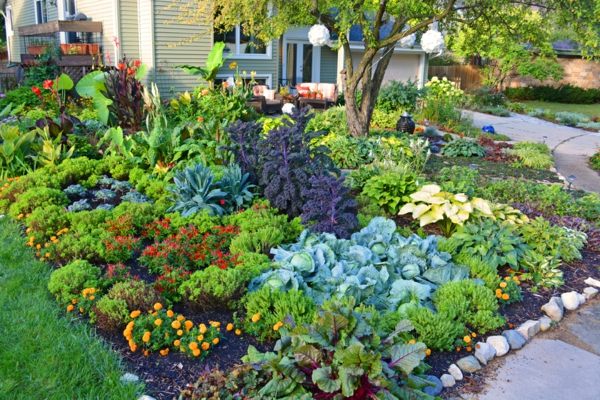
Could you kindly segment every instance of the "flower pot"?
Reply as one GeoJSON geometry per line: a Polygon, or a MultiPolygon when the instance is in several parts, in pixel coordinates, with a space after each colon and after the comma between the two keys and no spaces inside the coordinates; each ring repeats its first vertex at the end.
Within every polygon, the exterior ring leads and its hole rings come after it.
{"type": "Polygon", "coordinates": [[[29,45],[27,48],[28,54],[38,56],[44,54],[47,50],[49,46],[47,45],[29,45]]]}
{"type": "Polygon", "coordinates": [[[87,50],[88,50],[87,54],[91,55],[95,55],[99,54],[99,45],[97,44],[88,44],[87,46],[87,50]]]}
{"type": "Polygon", "coordinates": [[[61,51],[63,55],[83,55],[87,54],[88,50],[88,46],[87,44],[79,43],[76,43],[72,44],[61,44],[61,51]]]}
{"type": "Polygon", "coordinates": [[[400,118],[397,123],[396,128],[397,131],[402,132],[413,134],[415,130],[415,123],[412,119],[412,118],[408,113],[404,113],[400,118]]]}

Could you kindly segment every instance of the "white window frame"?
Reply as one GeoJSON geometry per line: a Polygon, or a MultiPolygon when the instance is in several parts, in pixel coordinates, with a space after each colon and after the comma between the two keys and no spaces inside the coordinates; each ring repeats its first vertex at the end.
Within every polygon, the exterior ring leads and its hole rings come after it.
{"type": "MultiPolygon", "coordinates": [[[[283,45],[282,60],[282,80],[287,82],[287,65],[288,61],[287,46],[289,44],[297,44],[297,54],[299,58],[303,58],[303,45],[309,44],[311,43],[307,40],[288,39],[284,37],[282,47],[283,45]]],[[[321,48],[317,46],[313,46],[312,67],[312,78],[311,82],[316,83],[320,83],[321,61],[321,48]]],[[[296,76],[303,75],[302,63],[298,63],[296,71],[296,76]]],[[[304,77],[302,77],[302,81],[304,82],[304,77]]]]}
{"type": "MultiPolygon", "coordinates": [[[[66,3],[70,0],[58,0],[57,7],[58,7],[57,12],[58,10],[58,19],[61,20],[65,20],[67,16],[66,3]]],[[[60,42],[63,44],[67,43],[67,33],[65,32],[61,32],[60,35],[60,42]]],[[[69,15],[76,15],[77,13],[77,3],[78,2],[74,1],[75,9],[72,14],[71,12],[69,15]]]]}
{"type": "Polygon", "coordinates": [[[11,37],[14,36],[13,14],[13,10],[11,5],[10,5],[6,7],[5,24],[5,28],[7,37],[11,37]]]}
{"type": "MultiPolygon", "coordinates": [[[[235,42],[234,46],[235,50],[234,54],[230,54],[230,59],[245,59],[264,60],[268,60],[272,59],[272,40],[266,43],[266,54],[260,54],[254,53],[250,54],[242,53],[241,50],[241,27],[238,23],[235,28],[235,42]]],[[[213,36],[213,44],[214,42],[214,34],[213,36]]]]}
{"type": "Polygon", "coordinates": [[[46,0],[34,0],[34,12],[36,24],[40,24],[49,22],[48,21],[48,1],[46,0]],[[38,3],[42,5],[41,9],[42,11],[42,15],[38,15],[38,3]],[[44,16],[44,7],[42,6],[45,6],[45,15],[46,19],[45,21],[43,20],[44,16]]]}
{"type": "MultiPolygon", "coordinates": [[[[271,89],[273,89],[272,82],[272,74],[262,74],[258,73],[253,77],[256,79],[265,79],[265,84],[271,89]]],[[[226,80],[230,78],[234,78],[236,77],[232,74],[217,74],[216,79],[226,80]]],[[[250,76],[249,75],[245,77],[242,77],[246,79],[250,76]]]]}

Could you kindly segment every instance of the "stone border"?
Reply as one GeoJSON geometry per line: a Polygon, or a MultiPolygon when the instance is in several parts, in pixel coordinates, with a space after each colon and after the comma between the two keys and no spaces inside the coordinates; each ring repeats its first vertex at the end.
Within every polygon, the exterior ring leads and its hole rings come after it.
{"type": "Polygon", "coordinates": [[[528,320],[515,329],[503,331],[501,335],[489,336],[485,342],[478,342],[475,346],[475,353],[460,359],[455,363],[451,364],[447,372],[439,378],[431,375],[432,381],[437,387],[430,387],[429,394],[438,395],[443,389],[438,389],[440,383],[443,388],[449,388],[454,386],[456,382],[463,379],[463,373],[472,373],[480,370],[493,359],[508,354],[510,350],[517,350],[521,348],[540,331],[547,331],[563,318],[565,310],[573,311],[598,294],[600,287],[600,280],[589,277],[583,282],[588,285],[581,294],[575,291],[563,293],[559,296],[554,296],[545,304],[541,308],[544,314],[537,320],[528,320]]]}

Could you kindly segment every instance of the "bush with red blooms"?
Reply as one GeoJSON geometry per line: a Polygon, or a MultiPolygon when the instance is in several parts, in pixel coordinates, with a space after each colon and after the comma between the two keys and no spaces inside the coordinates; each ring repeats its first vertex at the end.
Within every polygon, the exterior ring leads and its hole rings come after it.
{"type": "Polygon", "coordinates": [[[236,226],[216,226],[202,234],[197,227],[191,225],[179,228],[176,232],[161,239],[156,239],[153,244],[145,248],[140,258],[140,263],[146,266],[154,274],[172,274],[175,269],[191,272],[205,268],[211,265],[215,265],[222,269],[232,267],[237,264],[237,257],[228,252],[231,241],[240,231],[236,226]]]}
{"type": "Polygon", "coordinates": [[[125,262],[131,259],[136,251],[141,247],[140,237],[137,237],[138,230],[135,225],[133,216],[130,214],[124,214],[115,219],[106,222],[106,230],[107,234],[103,241],[103,245],[102,257],[109,263],[114,263],[125,262]]]}

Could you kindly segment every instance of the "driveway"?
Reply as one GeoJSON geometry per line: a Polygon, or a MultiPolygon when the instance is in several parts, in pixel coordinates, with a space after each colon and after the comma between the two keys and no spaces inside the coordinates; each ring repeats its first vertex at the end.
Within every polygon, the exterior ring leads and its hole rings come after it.
{"type": "Polygon", "coordinates": [[[501,117],[470,111],[464,111],[465,115],[470,115],[475,126],[480,127],[487,125],[492,125],[498,133],[506,134],[514,141],[533,141],[547,144],[553,152],[556,168],[560,174],[566,177],[573,175],[576,179],[573,186],[578,189],[600,193],[600,174],[588,167],[588,160],[600,147],[600,133],[591,132],[575,128],[560,125],[536,118],[524,115],[512,113],[510,117],[501,117]]]}

